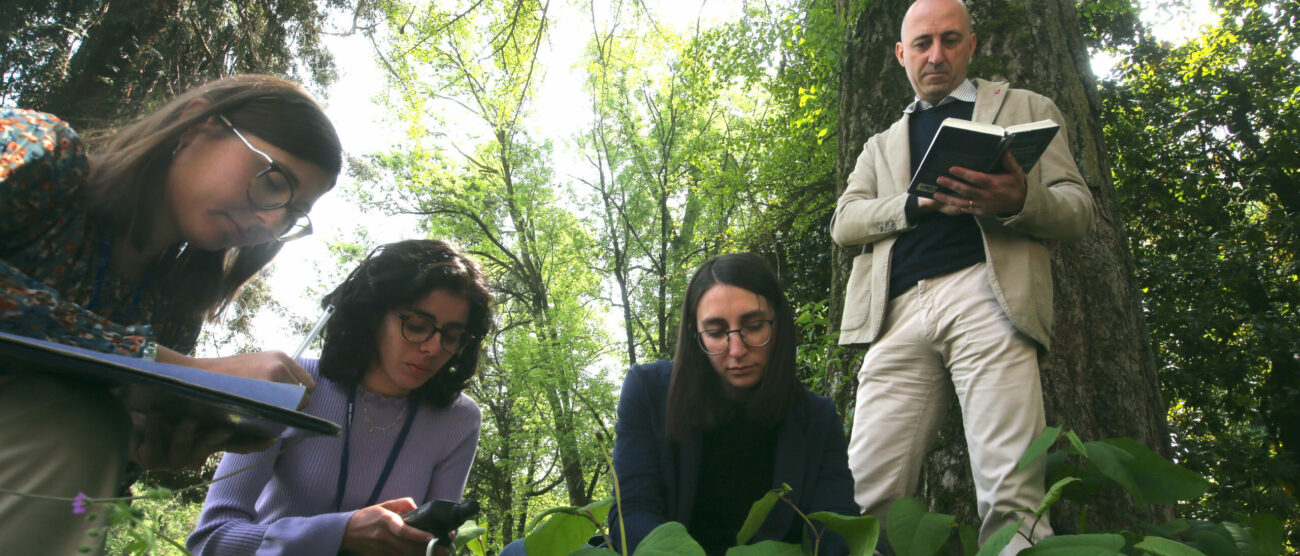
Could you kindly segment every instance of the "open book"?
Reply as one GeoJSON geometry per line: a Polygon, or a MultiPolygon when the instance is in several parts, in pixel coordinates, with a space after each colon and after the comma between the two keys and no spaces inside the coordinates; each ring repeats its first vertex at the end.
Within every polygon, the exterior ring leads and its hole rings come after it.
{"type": "Polygon", "coordinates": [[[1005,171],[1001,162],[1004,152],[1010,151],[1026,174],[1031,170],[1058,132],[1059,125],[1050,119],[1005,127],[955,118],[947,118],[941,124],[908,187],[909,194],[930,198],[938,191],[952,196],[952,191],[937,184],[937,177],[948,175],[950,167],[958,166],[986,173],[1001,173],[1005,171]]]}
{"type": "Polygon", "coordinates": [[[305,393],[305,387],[223,375],[189,367],[165,364],[125,356],[102,353],[72,346],[0,332],[0,372],[29,372],[66,376],[85,383],[112,389],[122,400],[129,413],[159,412],[170,418],[193,417],[201,423],[211,425],[227,424],[237,428],[231,442],[278,437],[287,428],[294,428],[310,434],[338,436],[339,426],[329,421],[295,411],[305,393]]]}

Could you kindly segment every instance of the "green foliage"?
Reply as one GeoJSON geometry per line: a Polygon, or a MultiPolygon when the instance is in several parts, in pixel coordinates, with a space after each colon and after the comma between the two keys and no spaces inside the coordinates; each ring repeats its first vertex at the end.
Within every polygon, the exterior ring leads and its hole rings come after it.
{"type": "Polygon", "coordinates": [[[1247,511],[1272,513],[1283,518],[1293,547],[1300,539],[1300,512],[1295,493],[1300,470],[1300,378],[1300,348],[1294,331],[1300,329],[1300,152],[1300,36],[1293,32],[1300,10],[1294,2],[1228,0],[1212,3],[1219,20],[1185,45],[1160,44],[1144,33],[1120,66],[1115,81],[1104,84],[1102,117],[1112,159],[1112,175],[1124,212],[1156,358],[1174,432],[1176,459],[1196,473],[1217,478],[1202,503],[1185,509],[1197,518],[1219,520],[1247,511]]]}

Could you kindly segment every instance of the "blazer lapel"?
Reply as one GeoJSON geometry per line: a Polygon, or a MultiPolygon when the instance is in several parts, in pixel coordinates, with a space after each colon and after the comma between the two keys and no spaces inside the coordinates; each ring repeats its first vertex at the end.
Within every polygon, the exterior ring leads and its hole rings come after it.
{"type": "Polygon", "coordinates": [[[910,169],[911,159],[908,123],[908,116],[904,115],[887,130],[884,138],[883,152],[888,153],[887,160],[892,183],[885,185],[888,189],[883,186],[877,195],[882,198],[893,194],[904,192],[911,180],[911,173],[910,169]]]}
{"type": "Polygon", "coordinates": [[[992,82],[978,78],[974,80],[978,87],[977,97],[972,117],[974,122],[989,123],[994,122],[1005,100],[1009,87],[1008,82],[992,82]]]}

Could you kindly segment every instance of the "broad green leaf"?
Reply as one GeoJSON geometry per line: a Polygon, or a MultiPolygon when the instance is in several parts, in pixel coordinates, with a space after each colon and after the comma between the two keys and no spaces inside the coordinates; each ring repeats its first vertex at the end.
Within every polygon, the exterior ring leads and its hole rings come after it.
{"type": "Polygon", "coordinates": [[[1270,514],[1262,514],[1254,516],[1238,516],[1238,521],[1248,526],[1259,545],[1261,552],[1270,555],[1282,554],[1283,530],[1282,523],[1274,516],[1270,514]]]}
{"type": "Polygon", "coordinates": [[[1230,533],[1224,528],[1217,524],[1198,524],[1188,535],[1188,544],[1192,545],[1202,552],[1210,556],[1236,556],[1240,554],[1230,533]]]}
{"type": "Polygon", "coordinates": [[[1060,498],[1065,488],[1072,483],[1081,481],[1081,479],[1074,477],[1068,477],[1058,481],[1052,485],[1045,495],[1043,500],[1039,507],[1034,512],[1034,516],[1043,516],[1060,498]]]}
{"type": "Polygon", "coordinates": [[[937,553],[947,540],[955,526],[955,516],[928,512],[920,501],[909,497],[898,500],[889,508],[886,521],[887,535],[891,546],[898,556],[930,556],[937,553]]]}
{"type": "Polygon", "coordinates": [[[1205,556],[1205,554],[1183,543],[1167,538],[1147,536],[1141,541],[1134,545],[1135,549],[1159,556],[1205,556]]]}
{"type": "Polygon", "coordinates": [[[873,516],[845,516],[831,512],[815,512],[807,516],[810,520],[819,521],[825,524],[827,530],[840,534],[846,541],[851,556],[870,556],[875,550],[879,537],[879,521],[873,516]]]}
{"type": "Polygon", "coordinates": [[[598,524],[604,522],[613,499],[605,499],[577,509],[568,508],[563,511],[551,513],[548,518],[525,537],[525,549],[530,556],[565,556],[585,545],[590,536],[597,530],[598,524]]]}
{"type": "Polygon", "coordinates": [[[778,542],[778,541],[766,540],[751,545],[737,546],[727,549],[726,556],[804,556],[800,546],[795,544],[778,542]]]}
{"type": "Polygon", "coordinates": [[[458,550],[464,547],[488,531],[486,528],[478,526],[474,520],[468,520],[457,529],[456,536],[453,540],[453,547],[458,550]]]}
{"type": "Polygon", "coordinates": [[[1231,522],[1223,522],[1222,525],[1232,538],[1240,554],[1247,555],[1253,555],[1260,554],[1260,549],[1256,541],[1251,532],[1239,524],[1231,522]]]}
{"type": "Polygon", "coordinates": [[[1136,441],[1125,438],[1103,440],[1104,444],[1118,448],[1130,455],[1132,459],[1125,461],[1136,486],[1141,490],[1141,502],[1156,504],[1170,504],[1182,501],[1195,500],[1204,494],[1211,486],[1210,482],[1196,473],[1173,463],[1136,441]]]}
{"type": "MultiPolygon", "coordinates": [[[[668,522],[657,527],[641,541],[634,552],[634,556],[705,556],[705,552],[695,540],[691,538],[682,524],[675,522],[668,522]]],[[[530,551],[529,556],[533,556],[530,551]]]]}
{"type": "Polygon", "coordinates": [[[578,550],[569,556],[618,556],[618,552],[615,551],[608,548],[587,546],[578,550]]]}
{"type": "Polygon", "coordinates": [[[1120,550],[1124,547],[1125,541],[1123,537],[1117,534],[1087,534],[1083,535],[1066,535],[1049,537],[1020,552],[1020,556],[1111,556],[1121,554],[1120,550]]]}
{"type": "Polygon", "coordinates": [[[967,524],[961,524],[958,529],[958,533],[962,546],[964,556],[976,556],[980,549],[978,542],[978,530],[967,524]]]}
{"type": "Polygon", "coordinates": [[[978,551],[977,556],[996,556],[1013,540],[1024,520],[1018,521],[1020,522],[1007,524],[995,531],[978,551]]]}
{"type": "Polygon", "coordinates": [[[1129,470],[1133,457],[1127,452],[1115,446],[1098,441],[1086,443],[1087,460],[1097,472],[1111,479],[1130,492],[1139,504],[1147,503],[1139,486],[1129,470]]]}
{"type": "Polygon", "coordinates": [[[1163,536],[1170,537],[1176,537],[1190,529],[1192,525],[1185,519],[1175,519],[1155,527],[1163,536]]]}
{"type": "Polygon", "coordinates": [[[750,511],[737,535],[736,546],[745,545],[756,533],[782,495],[791,491],[788,485],[783,484],[781,489],[770,491],[752,505],[750,511]]]}
{"type": "Polygon", "coordinates": [[[473,539],[466,544],[466,548],[475,556],[486,556],[486,546],[485,546],[481,536],[473,539]]]}
{"type": "Polygon", "coordinates": [[[1048,449],[1055,443],[1061,432],[1061,427],[1047,427],[1033,440],[1023,455],[1018,465],[1018,469],[1022,470],[1028,465],[1047,452],[1048,449]]]}

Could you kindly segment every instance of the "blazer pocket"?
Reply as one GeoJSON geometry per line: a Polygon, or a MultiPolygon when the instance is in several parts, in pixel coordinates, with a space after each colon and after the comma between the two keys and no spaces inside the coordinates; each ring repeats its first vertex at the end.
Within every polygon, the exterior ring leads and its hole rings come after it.
{"type": "Polygon", "coordinates": [[[871,288],[871,275],[874,253],[870,251],[857,255],[853,260],[851,274],[846,287],[845,300],[841,327],[841,331],[845,332],[859,329],[866,325],[870,316],[871,288]]]}

